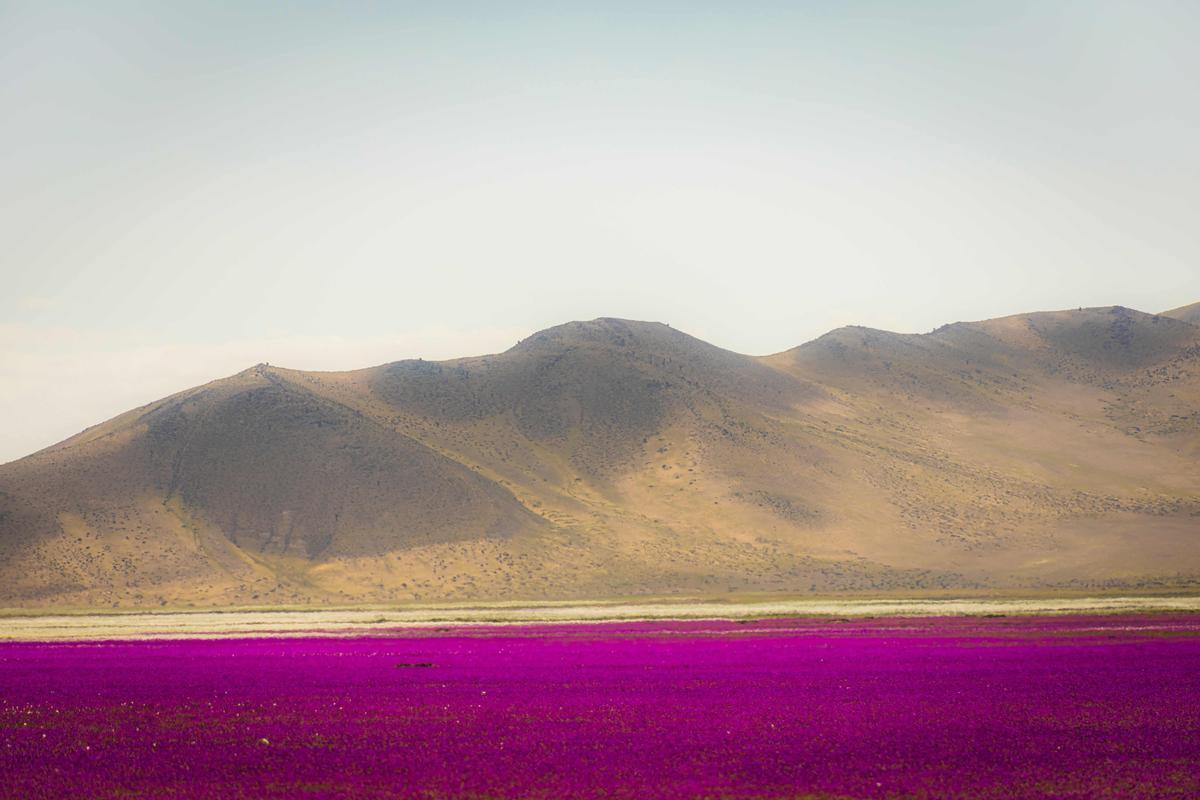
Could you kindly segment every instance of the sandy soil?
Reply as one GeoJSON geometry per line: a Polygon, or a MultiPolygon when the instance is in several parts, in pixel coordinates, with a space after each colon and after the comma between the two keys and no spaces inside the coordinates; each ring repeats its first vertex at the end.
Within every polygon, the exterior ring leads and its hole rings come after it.
{"type": "Polygon", "coordinates": [[[1200,596],[1125,596],[1113,597],[954,599],[805,599],[752,602],[666,602],[571,604],[542,603],[432,606],[398,609],[286,610],[255,610],[52,614],[36,615],[20,613],[0,617],[0,639],[33,641],[168,638],[213,638],[258,636],[301,636],[315,633],[346,636],[382,635],[398,627],[426,627],[437,626],[648,619],[742,619],[773,616],[841,616],[852,617],[903,616],[1051,614],[1112,612],[1200,611],[1200,596]]]}

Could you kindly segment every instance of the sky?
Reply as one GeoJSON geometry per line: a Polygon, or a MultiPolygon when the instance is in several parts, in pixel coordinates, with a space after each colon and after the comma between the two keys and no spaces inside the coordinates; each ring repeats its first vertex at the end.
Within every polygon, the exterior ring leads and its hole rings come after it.
{"type": "Polygon", "coordinates": [[[1046,309],[1119,304],[1154,312],[1200,300],[1200,4],[1193,2],[680,2],[510,3],[0,2],[0,462],[20,457],[135,406],[264,361],[301,369],[349,369],[410,357],[443,358],[501,351],[533,331],[566,321],[611,316],[662,321],[718,345],[749,354],[777,353],[846,323],[920,333],[944,323],[1046,309]]]}

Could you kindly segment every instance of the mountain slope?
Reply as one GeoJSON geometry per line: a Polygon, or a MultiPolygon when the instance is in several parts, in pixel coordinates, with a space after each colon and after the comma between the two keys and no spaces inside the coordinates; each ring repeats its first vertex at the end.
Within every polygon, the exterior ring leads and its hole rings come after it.
{"type": "Polygon", "coordinates": [[[344,373],[298,372],[263,365],[133,411],[0,470],[0,605],[116,606],[382,602],[440,599],[573,598],[738,591],[904,591],[957,588],[1182,586],[1200,577],[1200,326],[1114,306],[948,325],[923,336],[845,327],[785,353],[759,358],[728,352],[660,324],[608,319],[562,325],[532,336],[502,354],[443,362],[406,361],[344,373]]]}
{"type": "Polygon", "coordinates": [[[1160,313],[1163,316],[1169,317],[1193,324],[1200,325],[1200,302],[1198,302],[1160,313]]]}

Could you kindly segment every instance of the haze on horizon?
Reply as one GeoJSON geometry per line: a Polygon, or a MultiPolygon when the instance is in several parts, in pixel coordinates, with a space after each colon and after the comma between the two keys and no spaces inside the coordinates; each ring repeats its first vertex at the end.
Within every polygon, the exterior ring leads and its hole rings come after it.
{"type": "Polygon", "coordinates": [[[442,358],[500,350],[536,330],[568,320],[608,316],[660,320],[728,349],[758,354],[780,351],[848,323],[918,333],[948,322],[1044,309],[1121,304],[1152,312],[1200,300],[1200,242],[1194,222],[1200,199],[1199,5],[1188,3],[822,4],[612,3],[601,6],[479,3],[293,6],[285,12],[258,3],[122,3],[110,5],[0,2],[0,278],[0,463],[20,457],[123,410],[262,361],[309,369],[353,368],[406,357],[442,358]]]}

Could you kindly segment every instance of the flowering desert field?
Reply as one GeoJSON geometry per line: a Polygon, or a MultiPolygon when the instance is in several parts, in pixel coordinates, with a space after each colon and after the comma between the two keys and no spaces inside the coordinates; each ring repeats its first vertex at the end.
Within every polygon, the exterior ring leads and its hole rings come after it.
{"type": "Polygon", "coordinates": [[[625,798],[1133,798],[1200,797],[1200,613],[1173,613],[629,621],[399,627],[369,635],[0,643],[0,797],[625,798]]]}

